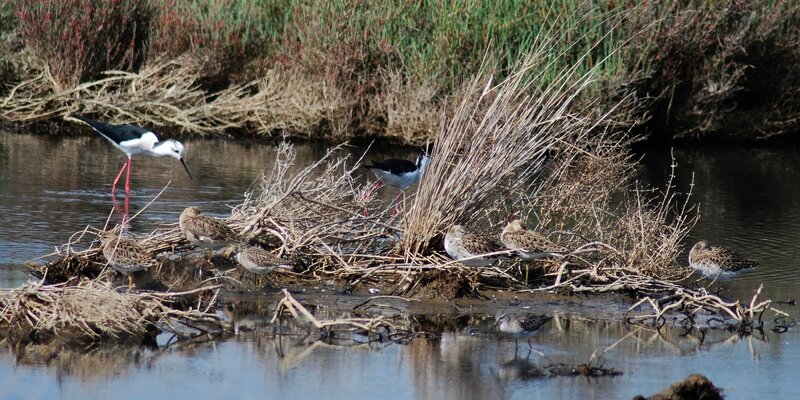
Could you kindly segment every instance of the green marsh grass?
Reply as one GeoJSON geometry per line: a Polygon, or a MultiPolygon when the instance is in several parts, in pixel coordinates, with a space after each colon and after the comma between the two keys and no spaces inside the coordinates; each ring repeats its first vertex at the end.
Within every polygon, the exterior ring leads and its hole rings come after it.
{"type": "MultiPolygon", "coordinates": [[[[144,66],[172,62],[188,53],[199,56],[197,87],[211,97],[226,89],[253,92],[251,83],[277,74],[303,86],[295,91],[322,97],[297,103],[318,105],[325,115],[310,122],[293,120],[293,112],[276,111],[287,120],[269,122],[269,126],[302,126],[314,130],[301,136],[346,139],[361,136],[384,136],[419,145],[432,138],[442,111],[448,112],[449,99],[480,73],[488,72],[502,80],[539,41],[552,40],[551,51],[538,61],[536,74],[542,82],[556,82],[565,70],[573,68],[578,76],[592,70],[592,78],[574,104],[597,104],[600,112],[626,98],[629,103],[617,106],[620,114],[610,117],[621,126],[638,127],[634,134],[643,137],[650,133],[691,137],[726,131],[748,131],[763,138],[800,129],[800,104],[790,95],[800,89],[800,48],[800,6],[788,0],[657,2],[559,0],[552,2],[528,2],[517,0],[386,1],[340,0],[313,2],[298,0],[94,0],[88,1],[14,0],[0,4],[0,22],[5,33],[12,24],[43,66],[32,75],[47,67],[61,90],[101,77],[104,70],[115,69],[137,72],[144,66]]],[[[242,121],[241,131],[265,124],[242,121]]],[[[256,134],[281,135],[280,129],[256,134]]]]}

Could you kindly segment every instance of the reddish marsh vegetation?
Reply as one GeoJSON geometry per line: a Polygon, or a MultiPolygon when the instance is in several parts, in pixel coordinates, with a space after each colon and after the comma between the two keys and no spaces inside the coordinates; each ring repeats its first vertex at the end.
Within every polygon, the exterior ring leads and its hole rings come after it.
{"type": "Polygon", "coordinates": [[[0,35],[5,39],[0,54],[0,82],[6,97],[0,119],[9,122],[47,121],[73,110],[117,121],[148,121],[201,134],[222,131],[267,135],[285,134],[342,140],[357,137],[381,136],[408,143],[420,143],[433,137],[441,114],[453,112],[465,82],[483,70],[504,78],[514,64],[544,39],[557,42],[536,78],[546,84],[574,65],[580,74],[593,69],[592,81],[575,99],[577,108],[591,103],[600,114],[611,111],[620,126],[632,127],[635,137],[661,139],[727,136],[765,138],[796,133],[799,107],[792,95],[800,86],[798,75],[800,9],[794,2],[782,0],[660,3],[585,2],[565,0],[557,4],[531,4],[510,0],[491,2],[410,3],[403,1],[372,3],[355,0],[309,3],[296,0],[268,1],[95,0],[78,2],[16,0],[0,5],[0,35]],[[129,87],[169,81],[175,72],[189,75],[191,95],[176,87],[166,94],[168,107],[183,110],[204,106],[222,98],[239,102],[234,108],[247,110],[233,122],[227,117],[228,103],[209,106],[221,114],[196,114],[177,124],[176,112],[123,106],[127,102],[146,102],[154,99],[140,97],[129,87]],[[107,69],[134,72],[125,85],[92,85],[107,69]],[[58,95],[82,83],[87,85],[63,98],[58,95]],[[23,43],[31,51],[23,52],[8,43],[23,43]],[[163,68],[179,62],[181,68],[163,68]]]}

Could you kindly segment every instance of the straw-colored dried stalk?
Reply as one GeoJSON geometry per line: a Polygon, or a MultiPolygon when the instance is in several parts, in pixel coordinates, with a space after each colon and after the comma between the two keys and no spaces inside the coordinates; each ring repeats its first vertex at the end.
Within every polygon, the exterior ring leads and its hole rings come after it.
{"type": "MultiPolygon", "coordinates": [[[[49,260],[43,264],[28,263],[28,272],[36,278],[48,283],[65,283],[83,278],[98,279],[105,281],[111,280],[114,274],[113,269],[107,267],[107,261],[103,255],[97,235],[98,229],[88,227],[73,234],[66,243],[56,248],[54,252],[38,258],[49,260]]],[[[158,257],[164,253],[182,251],[189,247],[188,243],[182,236],[176,227],[171,229],[158,229],[143,235],[139,235],[128,232],[125,236],[136,239],[144,248],[148,252],[158,257]]],[[[183,280],[175,286],[169,284],[169,279],[163,279],[167,286],[180,291],[193,289],[197,287],[199,282],[195,282],[197,277],[193,268],[177,268],[181,274],[192,278],[183,280]]],[[[182,263],[161,258],[161,264],[151,272],[158,278],[167,278],[176,271],[172,267],[182,263]]]]}
{"type": "Polygon", "coordinates": [[[430,81],[416,82],[404,77],[398,71],[382,73],[384,89],[378,94],[369,108],[370,114],[366,120],[375,124],[364,127],[370,131],[381,132],[384,137],[391,138],[398,138],[405,143],[419,144],[434,138],[444,103],[436,97],[440,89],[435,83],[430,81]]]}
{"type": "MultiPolygon", "coordinates": [[[[557,290],[573,293],[634,292],[647,296],[681,291],[683,286],[656,277],[661,275],[673,279],[677,273],[686,271],[675,264],[680,244],[693,215],[684,207],[674,207],[677,199],[671,190],[647,200],[641,191],[634,191],[632,196],[614,199],[608,188],[623,190],[628,187],[614,180],[630,170],[622,156],[613,157],[619,147],[605,146],[601,157],[574,156],[571,167],[554,169],[559,175],[543,175],[548,185],[529,204],[541,207],[540,221],[554,227],[572,228],[578,232],[561,235],[570,238],[572,253],[553,262],[536,289],[525,285],[514,271],[520,265],[512,262],[492,268],[472,268],[464,266],[435,251],[429,254],[399,253],[397,244],[402,238],[400,229],[391,224],[393,205],[363,197],[368,185],[358,184],[354,177],[356,166],[349,166],[348,157],[338,155],[339,149],[332,149],[311,165],[299,166],[295,149],[290,144],[279,145],[274,164],[257,189],[247,194],[243,203],[234,209],[227,223],[244,236],[270,248],[294,261],[296,284],[333,280],[348,287],[377,288],[383,293],[421,298],[454,298],[474,294],[480,289],[557,290]],[[571,201],[560,196],[566,193],[571,201]]],[[[176,229],[155,232],[141,242],[156,252],[173,252],[185,243],[176,229]]],[[[74,252],[68,244],[61,254],[81,258],[98,257],[97,249],[74,252]]],[[[706,307],[717,308],[717,303],[708,301],[706,307]]]]}
{"type": "Polygon", "coordinates": [[[112,123],[134,123],[147,126],[166,126],[199,135],[218,133],[230,128],[246,128],[255,133],[269,135],[279,131],[301,136],[313,133],[322,125],[337,129],[331,133],[339,136],[350,121],[346,111],[352,107],[352,101],[325,84],[290,71],[268,70],[257,80],[236,85],[214,93],[209,93],[201,89],[199,84],[209,60],[189,54],[169,61],[157,61],[143,68],[140,72],[107,71],[104,78],[61,90],[45,64],[41,66],[38,73],[13,86],[4,98],[0,98],[0,119],[25,123],[52,119],[78,112],[89,114],[112,123]]]}
{"type": "MultiPolygon", "coordinates": [[[[179,335],[186,330],[173,329],[177,324],[195,326],[197,331],[206,333],[211,325],[219,332],[223,328],[218,316],[210,312],[208,308],[180,310],[172,308],[170,304],[185,293],[141,293],[121,292],[97,280],[84,280],[72,285],[45,285],[40,282],[32,282],[20,288],[0,291],[0,327],[18,340],[44,339],[56,337],[62,340],[79,342],[109,339],[141,339],[152,334],[156,326],[179,335]]],[[[199,289],[214,291],[213,287],[199,289]]]]}
{"type": "MultiPolygon", "coordinates": [[[[567,149],[562,155],[575,155],[575,148],[589,157],[593,156],[589,144],[591,132],[610,124],[608,113],[596,116],[591,112],[575,109],[574,100],[591,81],[593,71],[577,76],[578,62],[554,79],[546,80],[540,74],[546,69],[553,42],[542,39],[507,78],[495,85],[491,78],[477,77],[471,82],[453,114],[441,122],[432,152],[433,158],[417,191],[417,199],[404,226],[403,250],[412,253],[424,252],[433,237],[455,223],[468,223],[481,220],[483,216],[523,198],[535,196],[541,189],[541,179],[548,156],[567,149]]],[[[568,169],[571,161],[553,164],[568,169]]],[[[606,138],[601,137],[597,143],[603,143],[606,138]]]]}
{"type": "Polygon", "coordinates": [[[763,289],[763,284],[759,286],[748,304],[743,304],[739,301],[732,302],[726,301],[718,296],[708,292],[705,288],[693,289],[684,288],[668,282],[659,282],[663,289],[670,289],[667,295],[663,295],[657,298],[648,296],[640,300],[629,308],[626,314],[631,314],[633,310],[645,305],[650,305],[651,312],[628,317],[629,322],[652,326],[659,330],[667,321],[667,316],[678,314],[682,314],[687,317],[689,324],[684,324],[688,328],[702,325],[699,320],[703,316],[711,314],[720,316],[724,327],[731,327],[739,333],[751,333],[755,330],[762,329],[764,325],[763,316],[766,311],[771,311],[776,319],[791,318],[789,314],[775,308],[771,300],[757,301],[763,289]],[[732,319],[735,323],[724,323],[732,319]]]}
{"type": "Polygon", "coordinates": [[[288,315],[295,321],[302,326],[324,331],[329,332],[340,331],[347,332],[362,331],[370,335],[375,335],[379,338],[387,337],[391,336],[396,338],[400,334],[406,336],[410,336],[409,330],[396,324],[390,319],[384,316],[378,316],[373,318],[367,317],[347,317],[327,320],[325,319],[321,320],[316,317],[301,304],[291,296],[289,292],[283,289],[284,298],[277,304],[274,315],[270,323],[274,324],[288,315]]]}
{"type": "Polygon", "coordinates": [[[348,166],[348,156],[337,156],[338,148],[331,149],[317,162],[299,169],[296,163],[296,152],[292,145],[283,143],[278,149],[272,171],[265,176],[258,191],[246,193],[244,202],[233,210],[231,219],[234,226],[239,227],[243,235],[262,241],[274,242],[276,238],[282,252],[305,259],[309,266],[324,267],[334,265],[344,269],[356,268],[372,257],[379,256],[391,248],[392,237],[399,230],[387,222],[392,208],[375,199],[365,199],[366,185],[357,183],[354,176],[359,165],[348,166]]]}

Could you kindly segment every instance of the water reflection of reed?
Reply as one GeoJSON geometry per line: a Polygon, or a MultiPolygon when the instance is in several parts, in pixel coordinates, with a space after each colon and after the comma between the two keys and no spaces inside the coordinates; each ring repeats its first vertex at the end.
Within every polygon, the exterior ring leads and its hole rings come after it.
{"type": "Polygon", "coordinates": [[[765,284],[764,297],[775,299],[794,299],[800,278],[800,265],[796,262],[800,252],[795,244],[800,236],[800,224],[795,223],[799,218],[797,174],[800,169],[800,159],[794,147],[766,148],[728,147],[711,146],[707,147],[675,148],[673,160],[669,152],[648,152],[643,172],[647,179],[659,186],[667,179],[659,174],[670,169],[664,167],[675,161],[686,168],[678,168],[675,182],[680,192],[692,187],[692,201],[701,204],[702,216],[686,240],[687,248],[680,258],[686,263],[689,248],[694,242],[703,239],[724,244],[758,261],[760,268],[730,277],[723,277],[718,286],[728,289],[724,297],[747,301],[761,282],[765,284]]]}
{"type": "MultiPolygon", "coordinates": [[[[694,328],[687,329],[678,323],[666,324],[659,330],[644,328],[628,324],[621,320],[610,320],[594,319],[573,315],[555,316],[552,325],[552,331],[543,333],[536,337],[550,347],[567,351],[562,357],[566,360],[588,362],[593,352],[603,350],[613,346],[607,353],[612,359],[634,359],[645,354],[652,356],[686,356],[737,343],[744,337],[724,329],[694,328]]],[[[756,336],[748,335],[747,340],[764,340],[756,336]]]]}
{"type": "MultiPolygon", "coordinates": [[[[300,377],[321,387],[344,387],[354,391],[364,385],[362,368],[378,366],[386,370],[380,372],[370,371],[369,376],[385,374],[388,380],[407,375],[415,398],[503,398],[513,395],[520,387],[521,382],[553,378],[547,367],[561,363],[575,365],[587,362],[593,353],[615,345],[601,362],[615,365],[646,356],[684,356],[748,340],[754,357],[758,356],[758,338],[742,338],[736,334],[720,330],[706,330],[701,338],[699,332],[685,332],[681,326],[667,325],[659,332],[631,326],[620,320],[603,320],[555,312],[554,317],[534,339],[534,345],[545,353],[545,357],[526,354],[526,349],[514,354],[514,340],[503,339],[495,331],[492,314],[447,315],[430,313],[404,316],[418,337],[404,344],[393,342],[359,342],[355,336],[331,340],[304,326],[286,321],[280,325],[270,323],[280,294],[271,292],[242,293],[222,300],[227,304],[220,309],[226,320],[236,327],[233,334],[217,339],[202,337],[181,341],[157,350],[132,345],[96,346],[86,349],[36,345],[11,351],[20,363],[27,365],[45,365],[62,379],[67,377],[85,382],[101,382],[116,379],[140,368],[152,368],[162,356],[178,354],[188,360],[212,349],[219,352],[226,342],[242,347],[241,354],[253,358],[266,379],[292,380],[300,377]]],[[[602,398],[619,390],[611,379],[568,378],[554,380],[552,384],[567,392],[577,384],[585,385],[586,397],[602,398]]],[[[351,302],[341,308],[330,298],[308,308],[320,319],[333,319],[354,315],[351,302]]]]}
{"type": "Polygon", "coordinates": [[[487,317],[474,315],[456,318],[452,324],[446,324],[447,329],[438,331],[436,337],[412,342],[406,350],[409,360],[417,398],[451,398],[470,399],[501,398],[505,397],[503,386],[492,380],[486,379],[487,367],[494,367],[494,362],[487,364],[485,358],[487,339],[491,337],[487,330],[487,317]]]}
{"type": "MultiPolygon", "coordinates": [[[[611,360],[635,359],[644,356],[686,356],[720,346],[726,346],[739,342],[740,336],[721,330],[686,330],[679,325],[666,325],[660,332],[630,325],[620,320],[597,319],[555,312],[555,319],[534,339],[536,347],[545,351],[545,358],[530,354],[524,348],[515,355],[513,341],[501,339],[495,330],[492,315],[480,314],[450,316],[433,314],[411,315],[409,321],[419,336],[398,350],[409,362],[416,397],[489,398],[506,396],[509,386],[516,382],[552,376],[549,365],[561,365],[568,369],[591,360],[593,354],[608,350],[606,359],[595,359],[591,366],[604,365],[611,360]]],[[[281,335],[240,336],[265,358],[278,358],[276,367],[284,374],[298,366],[328,368],[338,362],[340,368],[362,358],[354,354],[360,351],[379,351],[392,347],[392,343],[357,344],[353,341],[344,345],[315,337],[296,329],[281,335]]],[[[317,306],[314,313],[319,318],[348,316],[347,312],[332,306],[317,306]]],[[[597,380],[592,387],[599,395],[613,391],[613,384],[597,380]]]]}
{"type": "Polygon", "coordinates": [[[36,344],[9,348],[10,353],[14,355],[15,359],[18,364],[33,366],[47,366],[56,376],[59,381],[63,380],[68,377],[84,382],[105,382],[124,375],[133,370],[152,364],[159,354],[149,348],[132,344],[113,344],[92,346],[87,348],[53,344],[42,345],[36,344]]]}

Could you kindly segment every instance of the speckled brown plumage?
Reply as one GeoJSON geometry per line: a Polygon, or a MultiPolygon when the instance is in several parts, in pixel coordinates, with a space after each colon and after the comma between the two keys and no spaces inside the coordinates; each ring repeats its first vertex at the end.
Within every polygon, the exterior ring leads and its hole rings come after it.
{"type": "Polygon", "coordinates": [[[252,273],[259,274],[267,274],[276,269],[291,269],[292,265],[288,262],[274,255],[268,251],[258,246],[242,246],[238,251],[236,255],[237,262],[246,270],[252,273]]]}
{"type": "Polygon", "coordinates": [[[505,312],[500,312],[495,318],[498,329],[501,333],[518,339],[530,337],[536,334],[541,327],[553,317],[526,313],[513,314],[505,312]]]}
{"type": "Polygon", "coordinates": [[[690,251],[689,256],[689,266],[705,276],[712,276],[727,272],[733,272],[758,266],[757,262],[743,257],[721,246],[709,245],[705,240],[701,240],[694,245],[690,251]]]}
{"type": "Polygon", "coordinates": [[[520,219],[515,219],[506,225],[501,234],[501,241],[505,247],[516,252],[524,259],[534,259],[550,257],[562,255],[569,251],[565,248],[556,244],[537,232],[526,230],[524,222],[520,219]]]}
{"type": "Polygon", "coordinates": [[[219,249],[229,245],[234,244],[240,241],[240,237],[221,221],[210,216],[202,215],[198,207],[188,207],[181,213],[179,221],[180,229],[185,238],[191,243],[198,246],[210,249],[219,249]]]}
{"type": "MultiPolygon", "coordinates": [[[[453,225],[446,234],[444,242],[445,250],[450,257],[455,260],[460,260],[483,254],[492,253],[505,250],[503,246],[493,238],[488,236],[471,233],[467,233],[465,228],[461,225],[453,225]]],[[[504,257],[501,255],[491,255],[493,256],[478,257],[467,260],[459,261],[463,264],[469,266],[490,266],[494,261],[504,257]]]]}
{"type": "MultiPolygon", "coordinates": [[[[115,270],[130,277],[131,273],[149,268],[156,265],[157,261],[150,252],[149,252],[137,242],[130,239],[118,237],[117,233],[113,230],[100,232],[98,236],[101,242],[102,252],[111,267],[115,270]]],[[[129,285],[131,284],[129,279],[129,285]]]]}

